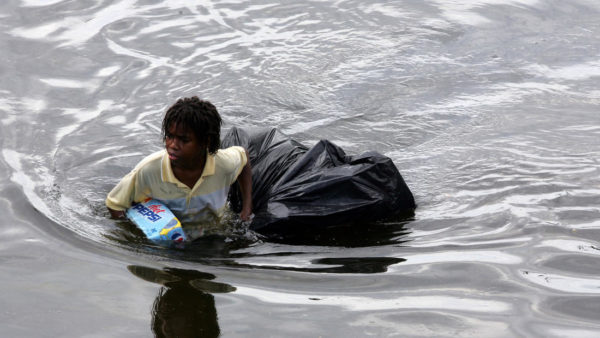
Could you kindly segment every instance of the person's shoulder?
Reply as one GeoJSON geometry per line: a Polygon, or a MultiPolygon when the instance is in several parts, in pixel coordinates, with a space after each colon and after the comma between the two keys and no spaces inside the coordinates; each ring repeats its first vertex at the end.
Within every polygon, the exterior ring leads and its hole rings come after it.
{"type": "Polygon", "coordinates": [[[144,158],[136,165],[135,170],[144,170],[153,169],[157,168],[160,169],[161,164],[165,151],[164,149],[157,151],[149,155],[144,158]]]}
{"type": "Polygon", "coordinates": [[[215,162],[218,167],[227,168],[236,168],[243,165],[247,160],[245,151],[243,147],[237,146],[233,146],[228,148],[223,149],[219,149],[215,155],[215,162]]]}
{"type": "Polygon", "coordinates": [[[215,156],[219,158],[231,160],[232,159],[238,160],[241,157],[245,158],[246,154],[246,153],[243,147],[239,146],[232,146],[227,148],[218,150],[215,156]]]}
{"type": "Polygon", "coordinates": [[[233,146],[226,148],[222,149],[218,149],[217,154],[217,155],[230,156],[237,156],[240,154],[245,154],[245,151],[243,147],[239,146],[233,146]]]}

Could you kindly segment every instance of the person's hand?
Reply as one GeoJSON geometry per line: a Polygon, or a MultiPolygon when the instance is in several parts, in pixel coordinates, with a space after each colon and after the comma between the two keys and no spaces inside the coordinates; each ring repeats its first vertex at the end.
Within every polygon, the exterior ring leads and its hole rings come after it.
{"type": "Polygon", "coordinates": [[[241,212],[240,215],[241,220],[245,222],[250,221],[252,220],[252,216],[253,217],[251,208],[245,207],[244,207],[241,212]]]}
{"type": "Polygon", "coordinates": [[[108,208],[110,215],[112,219],[125,219],[126,217],[126,215],[125,211],[122,211],[114,210],[110,208],[108,208]]]}

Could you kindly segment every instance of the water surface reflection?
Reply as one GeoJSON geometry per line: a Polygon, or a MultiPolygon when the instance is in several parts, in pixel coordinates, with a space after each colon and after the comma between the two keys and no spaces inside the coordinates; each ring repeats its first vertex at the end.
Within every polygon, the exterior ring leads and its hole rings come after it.
{"type": "Polygon", "coordinates": [[[214,275],[200,271],[171,268],[166,268],[162,270],[141,266],[131,265],[127,268],[132,274],[146,281],[163,285],[154,302],[152,310],[152,330],[156,337],[216,337],[220,335],[220,331],[213,293],[223,293],[234,292],[236,288],[227,284],[210,281],[216,278],[214,275]]]}
{"type": "Polygon", "coordinates": [[[104,1],[14,0],[0,4],[2,60],[0,67],[0,163],[3,213],[0,267],[0,302],[8,309],[0,313],[0,336],[148,336],[151,304],[156,298],[155,321],[166,336],[164,325],[179,325],[168,311],[195,303],[207,334],[246,336],[268,332],[274,336],[498,336],[502,337],[597,336],[600,325],[600,249],[600,125],[598,117],[600,61],[600,4],[587,0],[480,0],[372,1],[356,0],[289,2],[277,0],[251,1],[116,0],[104,1]],[[209,239],[184,251],[167,251],[147,243],[128,225],[107,220],[103,200],[118,178],[126,174],[144,155],[161,148],[158,123],[169,101],[196,94],[216,103],[228,127],[275,127],[306,145],[328,138],[352,154],[375,150],[392,158],[414,193],[420,208],[412,219],[359,231],[342,228],[321,234],[311,232],[288,241],[209,239]],[[236,286],[236,292],[214,289],[217,279],[236,286]],[[144,268],[158,263],[189,270],[144,268]],[[108,279],[120,287],[105,288],[108,279]]]}

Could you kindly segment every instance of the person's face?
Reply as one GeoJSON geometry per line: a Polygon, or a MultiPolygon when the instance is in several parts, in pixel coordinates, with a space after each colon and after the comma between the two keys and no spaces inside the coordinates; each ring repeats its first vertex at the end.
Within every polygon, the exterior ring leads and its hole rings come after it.
{"type": "Polygon", "coordinates": [[[190,130],[186,128],[177,128],[177,124],[172,124],[167,130],[165,137],[165,145],[172,167],[191,169],[200,164],[203,156],[205,156],[205,150],[206,146],[197,140],[196,135],[190,130]]]}

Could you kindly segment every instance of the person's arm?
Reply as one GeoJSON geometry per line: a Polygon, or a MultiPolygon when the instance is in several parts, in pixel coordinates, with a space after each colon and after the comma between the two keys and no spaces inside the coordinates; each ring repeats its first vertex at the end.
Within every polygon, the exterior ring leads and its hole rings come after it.
{"type": "Polygon", "coordinates": [[[245,165],[242,170],[237,180],[239,184],[242,197],[242,210],[240,214],[240,218],[244,221],[249,221],[252,214],[252,172],[250,162],[250,158],[248,154],[247,150],[245,150],[247,160],[245,165]]]}
{"type": "Polygon", "coordinates": [[[126,218],[126,214],[125,211],[116,210],[112,209],[109,207],[107,207],[108,210],[112,219],[124,219],[126,218]]]}
{"type": "Polygon", "coordinates": [[[134,171],[133,171],[124,176],[121,180],[109,193],[105,201],[106,206],[110,214],[110,217],[114,219],[122,219],[126,218],[126,209],[130,207],[134,196],[136,175],[134,171]]]}

